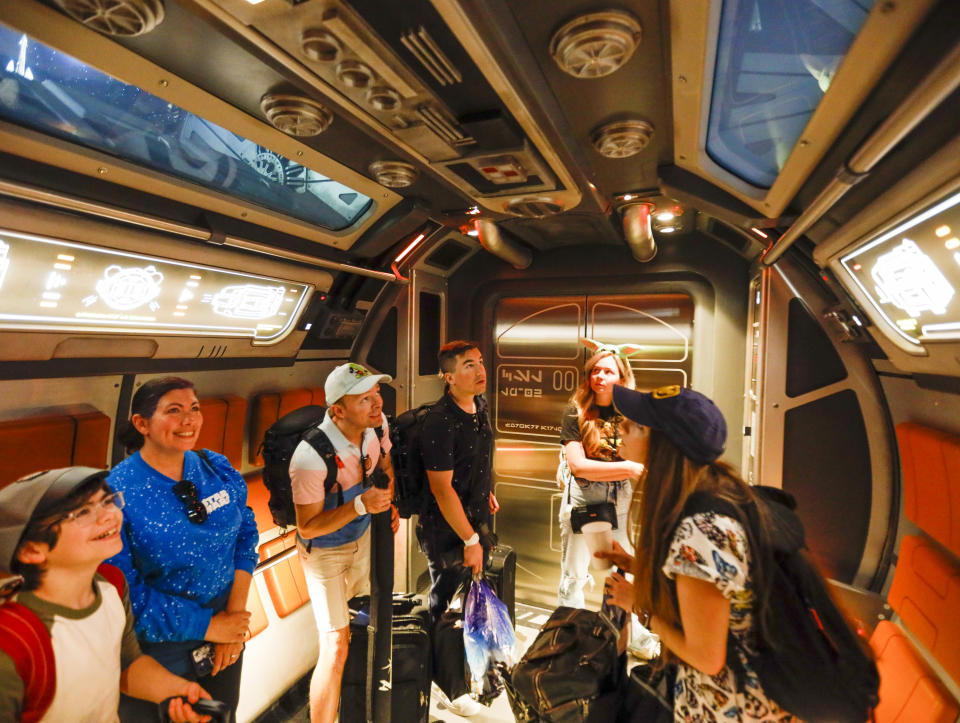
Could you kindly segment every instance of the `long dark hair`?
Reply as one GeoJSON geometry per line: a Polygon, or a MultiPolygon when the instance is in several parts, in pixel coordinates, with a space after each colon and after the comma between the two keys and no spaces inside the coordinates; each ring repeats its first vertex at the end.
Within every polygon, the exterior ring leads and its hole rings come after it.
{"type": "Polygon", "coordinates": [[[135,428],[132,422],[132,415],[139,415],[146,419],[151,418],[155,412],[161,398],[170,391],[181,389],[195,389],[194,383],[184,378],[170,376],[150,380],[141,385],[134,395],[131,406],[131,418],[121,423],[117,433],[117,438],[124,446],[128,453],[132,453],[142,448],[145,442],[143,435],[135,428]]]}
{"type": "Polygon", "coordinates": [[[667,623],[679,627],[681,623],[675,587],[661,571],[676,529],[688,500],[695,492],[707,492],[733,505],[739,512],[738,517],[747,534],[749,547],[750,575],[755,596],[754,613],[766,638],[775,621],[769,620],[771,607],[768,603],[772,591],[773,562],[769,530],[770,522],[764,504],[758,504],[755,492],[742,480],[730,465],[719,460],[709,464],[699,464],[686,457],[662,431],[650,430],[646,475],[635,492],[631,507],[631,529],[635,531],[635,606],[654,614],[667,623]],[[756,540],[746,517],[747,509],[755,510],[759,521],[756,540]]]}

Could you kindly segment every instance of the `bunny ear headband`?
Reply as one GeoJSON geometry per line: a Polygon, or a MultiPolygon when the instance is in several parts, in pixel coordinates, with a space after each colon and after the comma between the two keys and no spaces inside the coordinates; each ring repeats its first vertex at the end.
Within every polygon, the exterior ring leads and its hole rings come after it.
{"type": "Polygon", "coordinates": [[[641,351],[644,347],[637,344],[624,344],[618,345],[602,343],[588,338],[580,338],[580,343],[597,353],[609,352],[618,356],[626,363],[629,357],[634,355],[641,351]]]}

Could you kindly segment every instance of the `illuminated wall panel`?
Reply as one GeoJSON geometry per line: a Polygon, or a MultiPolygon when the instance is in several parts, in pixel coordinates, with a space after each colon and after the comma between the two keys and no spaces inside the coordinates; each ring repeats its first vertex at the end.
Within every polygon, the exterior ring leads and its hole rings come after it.
{"type": "Polygon", "coordinates": [[[249,337],[256,344],[277,344],[294,328],[312,289],[306,284],[43,237],[0,230],[0,328],[30,330],[70,330],[100,333],[249,337]]]}

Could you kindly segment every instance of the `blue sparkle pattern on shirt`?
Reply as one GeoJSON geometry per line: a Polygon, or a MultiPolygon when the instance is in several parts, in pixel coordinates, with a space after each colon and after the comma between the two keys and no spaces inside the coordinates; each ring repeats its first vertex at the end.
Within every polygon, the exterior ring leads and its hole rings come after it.
{"type": "Polygon", "coordinates": [[[189,522],[184,504],[172,491],[176,481],[151,468],[137,452],[116,466],[106,480],[111,488],[124,493],[123,551],[108,561],[120,568],[127,578],[138,638],[152,642],[202,640],[215,610],[211,606],[230,592],[237,569],[253,573],[258,559],[256,548],[259,538],[253,511],[246,505],[247,485],[224,456],[208,450],[209,466],[195,451],[185,454],[183,477],[193,482],[209,513],[205,522],[196,524],[189,522]]]}

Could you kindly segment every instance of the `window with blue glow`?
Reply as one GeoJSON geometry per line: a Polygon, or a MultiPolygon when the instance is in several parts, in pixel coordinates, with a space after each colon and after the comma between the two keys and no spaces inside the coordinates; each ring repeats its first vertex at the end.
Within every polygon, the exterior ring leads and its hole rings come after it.
{"type": "Polygon", "coordinates": [[[121,82],[70,57],[0,24],[0,119],[87,147],[331,230],[340,230],[353,224],[371,206],[372,199],[342,184],[134,86],[121,82]]]}
{"type": "Polygon", "coordinates": [[[873,0],[725,0],[722,7],[706,143],[707,153],[714,162],[760,189],[772,186],[813,112],[828,88],[840,64],[873,5],[873,0]]]}

